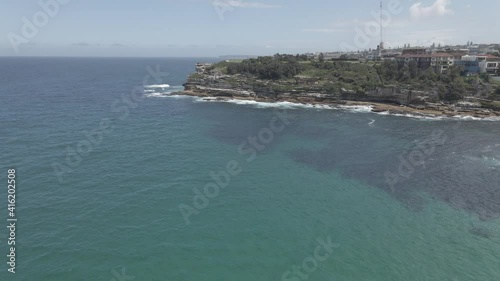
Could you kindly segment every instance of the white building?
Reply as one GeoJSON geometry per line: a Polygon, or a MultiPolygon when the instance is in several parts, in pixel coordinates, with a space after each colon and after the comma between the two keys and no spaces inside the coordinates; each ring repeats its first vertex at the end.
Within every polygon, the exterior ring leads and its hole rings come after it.
{"type": "Polygon", "coordinates": [[[480,71],[481,73],[496,74],[500,74],[499,70],[500,62],[498,61],[482,61],[480,62],[479,63],[480,71]]]}

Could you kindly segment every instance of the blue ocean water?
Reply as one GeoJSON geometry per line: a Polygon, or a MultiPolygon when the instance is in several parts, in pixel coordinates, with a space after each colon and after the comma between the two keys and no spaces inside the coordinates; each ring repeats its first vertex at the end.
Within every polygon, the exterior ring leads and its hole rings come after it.
{"type": "Polygon", "coordinates": [[[325,280],[329,281],[444,280],[500,280],[500,128],[498,122],[463,119],[427,119],[369,113],[364,107],[333,108],[285,103],[271,104],[238,101],[220,102],[170,95],[172,91],[179,90],[197,61],[215,61],[205,58],[129,59],[117,58],[0,58],[0,177],[5,185],[1,200],[2,218],[7,226],[7,168],[17,169],[17,199],[16,274],[7,272],[8,230],[4,227],[0,240],[3,259],[0,280],[116,280],[325,280]]]}

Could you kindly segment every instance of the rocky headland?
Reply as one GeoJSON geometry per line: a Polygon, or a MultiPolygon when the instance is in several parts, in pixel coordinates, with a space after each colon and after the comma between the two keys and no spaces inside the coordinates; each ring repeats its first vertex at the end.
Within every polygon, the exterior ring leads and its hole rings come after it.
{"type": "MultiPolygon", "coordinates": [[[[434,81],[428,85],[423,82],[394,83],[394,81],[385,81],[380,69],[368,64],[362,66],[359,62],[355,69],[345,63],[335,68],[324,70],[322,66],[311,67],[313,63],[300,63],[310,69],[297,71],[291,75],[270,79],[263,78],[250,72],[234,71],[234,65],[240,65],[244,62],[234,62],[226,61],[215,64],[197,64],[195,73],[191,74],[184,85],[184,91],[175,94],[203,97],[218,100],[234,99],[253,100],[261,102],[279,102],[286,101],[295,103],[339,105],[356,105],[371,106],[373,112],[387,112],[393,114],[406,114],[432,116],[470,116],[478,118],[500,117],[500,102],[491,98],[494,94],[494,89],[490,84],[478,82],[465,86],[459,98],[453,101],[445,100],[448,91],[454,91],[455,89],[446,89],[446,82],[434,81]],[[361,84],[357,80],[369,81],[361,84]]],[[[334,65],[340,62],[326,62],[334,65]]]]}

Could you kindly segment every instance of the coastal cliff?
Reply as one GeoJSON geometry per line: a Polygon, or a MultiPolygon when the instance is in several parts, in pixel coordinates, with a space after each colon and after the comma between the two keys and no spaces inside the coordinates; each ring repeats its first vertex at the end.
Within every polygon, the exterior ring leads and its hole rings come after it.
{"type": "MultiPolygon", "coordinates": [[[[384,69],[371,64],[366,64],[347,62],[328,62],[321,64],[310,62],[302,62],[291,65],[286,63],[252,69],[252,64],[245,65],[246,61],[238,62],[225,61],[215,64],[197,64],[195,73],[191,74],[184,85],[185,90],[179,94],[222,99],[242,99],[269,102],[286,101],[300,103],[310,103],[354,105],[372,105],[375,112],[388,111],[392,113],[409,113],[455,116],[456,115],[469,115],[477,117],[483,117],[500,116],[500,102],[494,100],[494,88],[488,83],[483,83],[477,80],[469,80],[469,85],[463,85],[458,88],[454,86],[455,81],[417,81],[408,79],[405,84],[398,81],[387,81],[384,76],[384,69]],[[455,98],[456,92],[460,92],[460,98],[455,98]],[[272,72],[266,69],[273,67],[272,72]]],[[[425,73],[433,79],[432,73],[425,73]]]]}

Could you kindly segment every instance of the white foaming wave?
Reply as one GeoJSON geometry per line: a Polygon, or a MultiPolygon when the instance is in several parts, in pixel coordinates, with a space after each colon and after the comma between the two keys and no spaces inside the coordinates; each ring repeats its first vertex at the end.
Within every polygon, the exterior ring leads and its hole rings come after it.
{"type": "Polygon", "coordinates": [[[345,110],[356,113],[368,113],[372,112],[373,108],[373,106],[352,105],[351,105],[342,105],[338,108],[345,110]]]}
{"type": "Polygon", "coordinates": [[[158,84],[156,85],[147,85],[143,87],[145,88],[170,88],[170,85],[168,84],[158,84]]]}
{"type": "MultiPolygon", "coordinates": [[[[390,111],[385,111],[383,112],[378,112],[375,114],[382,115],[387,115],[400,117],[404,117],[427,121],[436,121],[443,120],[458,119],[468,121],[500,121],[500,117],[486,117],[482,118],[478,117],[470,116],[457,115],[452,117],[442,116],[427,114],[395,113],[391,113],[390,111]]],[[[352,112],[358,112],[365,113],[372,112],[374,106],[359,106],[353,105],[355,106],[340,106],[340,108],[348,110],[352,112]]]]}
{"type": "Polygon", "coordinates": [[[426,121],[435,121],[444,120],[448,118],[445,116],[424,115],[406,114],[400,114],[396,116],[401,116],[416,119],[426,121]]]}
{"type": "Polygon", "coordinates": [[[482,120],[482,118],[474,117],[475,116],[463,115],[465,116],[459,115],[457,115],[452,117],[453,119],[457,119],[469,121],[475,121],[482,120]]]}
{"type": "Polygon", "coordinates": [[[326,110],[331,110],[336,108],[329,105],[326,105],[316,104],[314,105],[310,105],[312,106],[311,108],[326,110]]]}
{"type": "Polygon", "coordinates": [[[454,119],[458,119],[466,121],[500,121],[500,117],[485,117],[483,118],[466,115],[466,116],[457,115],[452,117],[454,119]]]}
{"type": "MultiPolygon", "coordinates": [[[[181,91],[185,88],[182,86],[170,86],[169,85],[168,90],[164,90],[168,88],[155,88],[148,86],[144,86],[146,87],[144,88],[149,87],[149,89],[144,89],[143,91],[145,95],[143,96],[148,97],[167,97],[172,96],[171,94],[178,91],[181,91]]],[[[155,86],[155,85],[151,85],[151,86],[155,86]]],[[[156,86],[160,86],[158,85],[156,85],[156,86]]]]}
{"type": "Polygon", "coordinates": [[[442,115],[421,114],[401,113],[392,113],[389,111],[385,111],[375,113],[379,115],[383,115],[387,116],[387,115],[400,117],[404,117],[416,119],[425,121],[429,121],[450,120],[457,119],[465,121],[500,121],[500,117],[485,117],[483,118],[466,115],[457,115],[450,117],[442,115]]]}
{"type": "Polygon", "coordinates": [[[309,104],[295,103],[286,101],[280,102],[261,102],[253,100],[228,99],[224,99],[212,97],[202,97],[195,99],[195,102],[219,102],[230,103],[240,105],[248,105],[253,106],[257,108],[272,108],[295,109],[302,108],[309,109],[334,109],[330,106],[326,105],[313,104],[309,104]]]}
{"type": "Polygon", "coordinates": [[[301,108],[304,109],[331,109],[333,108],[327,105],[311,104],[296,103],[284,101],[282,102],[256,102],[255,106],[259,108],[278,108],[293,109],[297,109],[301,108]]]}
{"type": "MultiPolygon", "coordinates": [[[[173,89],[178,89],[182,90],[184,86],[173,86],[170,91],[159,93],[155,90],[145,90],[146,97],[152,97],[193,98],[195,102],[219,102],[230,103],[240,105],[249,105],[258,108],[272,108],[295,109],[301,108],[308,109],[317,109],[324,110],[339,109],[349,111],[355,113],[369,113],[373,112],[373,106],[369,105],[366,106],[362,105],[346,105],[334,106],[318,104],[307,104],[290,102],[286,101],[280,102],[261,102],[253,100],[247,100],[223,98],[211,97],[196,97],[181,95],[169,95],[177,90],[173,89]]],[[[387,115],[401,117],[411,118],[424,121],[434,121],[456,119],[475,121],[500,121],[500,117],[491,117],[481,118],[470,116],[463,116],[459,115],[451,117],[431,115],[422,115],[407,113],[404,114],[400,113],[392,113],[388,110],[383,112],[377,112],[378,115],[387,115]]]]}
{"type": "Polygon", "coordinates": [[[444,116],[424,115],[419,115],[407,113],[404,114],[400,113],[392,113],[388,111],[383,111],[385,112],[377,112],[376,114],[380,115],[402,117],[411,118],[415,119],[420,120],[434,121],[447,119],[448,118],[444,116]]]}
{"type": "Polygon", "coordinates": [[[417,116],[411,117],[414,118],[422,120],[436,121],[448,119],[447,118],[446,116],[421,116],[415,115],[417,116]]]}
{"type": "Polygon", "coordinates": [[[483,118],[471,116],[465,115],[467,116],[458,115],[451,117],[446,116],[428,115],[421,115],[408,113],[404,114],[398,113],[391,113],[388,111],[384,111],[386,112],[380,112],[376,114],[383,115],[388,115],[400,117],[404,117],[411,118],[424,121],[433,121],[448,120],[452,120],[456,119],[466,121],[500,121],[500,117],[487,117],[483,118]]]}
{"type": "Polygon", "coordinates": [[[146,92],[145,97],[151,98],[152,97],[166,97],[170,96],[166,93],[150,92],[151,93],[147,93],[146,92]]]}
{"type": "Polygon", "coordinates": [[[150,98],[167,98],[182,99],[186,99],[193,98],[192,96],[182,95],[174,95],[170,94],[173,92],[163,93],[153,92],[155,93],[149,93],[145,94],[145,97],[150,98]]]}
{"type": "Polygon", "coordinates": [[[193,98],[192,96],[182,95],[167,95],[163,97],[167,98],[180,99],[189,99],[193,98]]]}
{"type": "Polygon", "coordinates": [[[500,121],[500,117],[486,117],[488,118],[483,118],[483,121],[492,121],[496,122],[500,121]]]}

